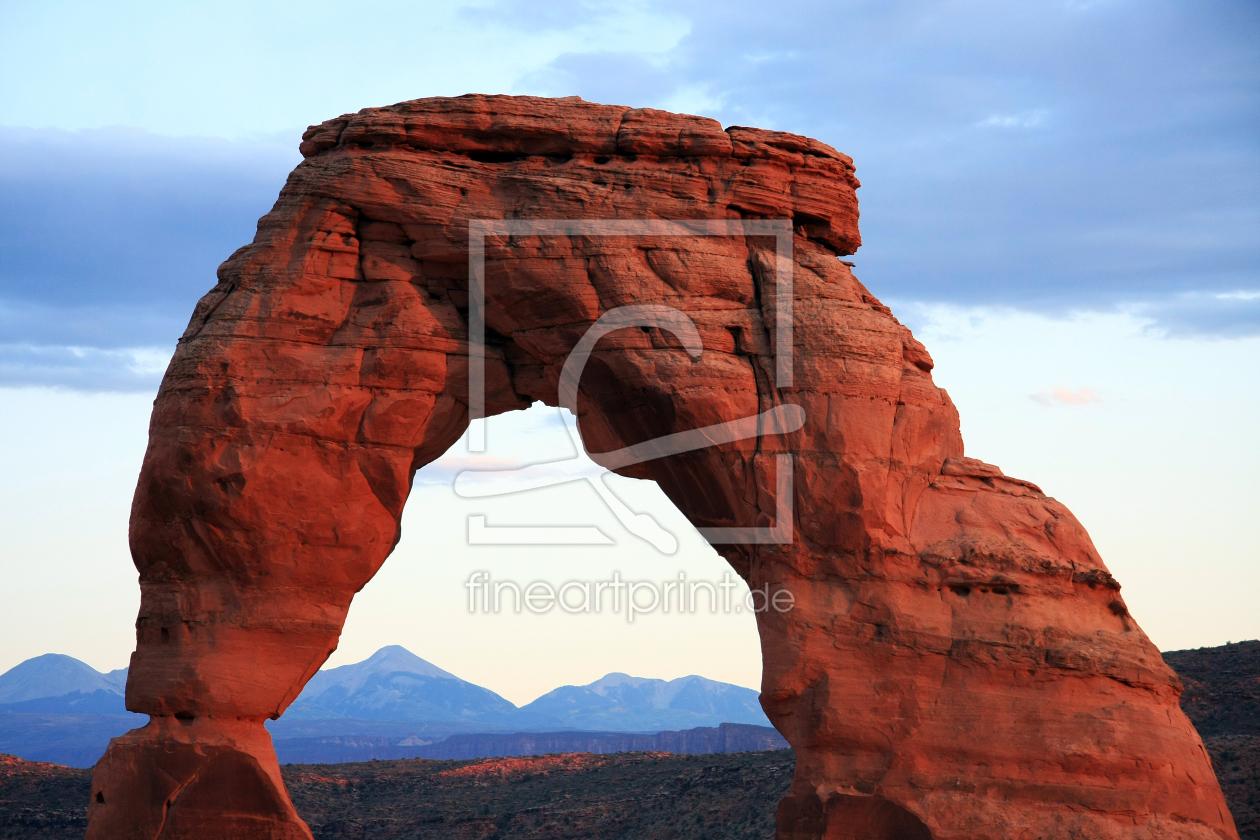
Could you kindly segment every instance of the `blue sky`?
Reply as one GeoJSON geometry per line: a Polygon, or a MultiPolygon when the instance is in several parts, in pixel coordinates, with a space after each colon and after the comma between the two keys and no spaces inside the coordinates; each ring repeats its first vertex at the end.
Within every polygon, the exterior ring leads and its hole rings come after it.
{"type": "MultiPolygon", "coordinates": [[[[1212,606],[1213,586],[1231,578],[1255,584],[1257,533],[1221,511],[1256,509],[1260,324],[1260,8],[1250,0],[1201,3],[1131,0],[995,2],[667,3],[24,3],[0,2],[0,168],[0,396],[10,448],[1,454],[12,544],[64,571],[105,575],[81,597],[117,586],[108,632],[83,648],[85,658],[116,668],[127,651],[134,573],[126,563],[125,515],[143,442],[146,406],[196,299],[214,284],[214,267],[249,239],[294,164],[301,130],[344,112],[411,98],[469,92],[580,95],[588,100],[665,108],[815,136],[855,157],[865,245],[855,257],[862,280],[930,343],[939,377],[960,404],[970,451],[1035,481],[1061,476],[1064,494],[1126,586],[1136,616],[1165,648],[1260,635],[1246,605],[1212,606]],[[99,530],[53,535],[34,526],[50,506],[65,506],[64,520],[89,522],[103,503],[99,530]],[[51,422],[59,411],[83,411],[94,431],[51,422]],[[1179,563],[1199,569],[1202,591],[1173,581],[1179,563]],[[1182,515],[1141,516],[1176,496],[1182,515]],[[33,480],[20,465],[59,464],[33,480]],[[1153,526],[1165,539],[1142,542],[1153,526]]],[[[399,619],[347,630],[346,652],[404,640],[399,619]]],[[[0,650],[0,668],[45,650],[74,651],[39,639],[0,650]]],[[[407,646],[463,676],[416,638],[407,646]]]]}

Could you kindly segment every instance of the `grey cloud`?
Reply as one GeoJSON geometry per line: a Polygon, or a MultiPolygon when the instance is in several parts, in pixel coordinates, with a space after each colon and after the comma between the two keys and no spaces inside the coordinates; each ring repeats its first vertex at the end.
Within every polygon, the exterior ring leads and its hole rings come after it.
{"type": "Polygon", "coordinates": [[[1256,335],[1260,330],[1260,293],[1184,293],[1165,300],[1135,306],[1133,310],[1137,315],[1152,319],[1151,330],[1164,336],[1178,338],[1238,338],[1256,335]]]}
{"type": "Polygon", "coordinates": [[[90,304],[62,303],[54,297],[49,303],[0,300],[0,341],[9,344],[23,344],[33,346],[86,346],[111,349],[145,346],[173,348],[187,324],[199,292],[194,292],[191,301],[185,302],[177,297],[172,301],[162,301],[157,293],[154,300],[129,303],[123,294],[123,302],[90,304]]]}
{"type": "MultiPolygon", "coordinates": [[[[167,318],[186,319],[197,299],[215,283],[215,268],[238,247],[252,239],[257,219],[270,208],[289,170],[297,161],[296,142],[243,144],[193,138],[166,138],[124,129],[75,132],[0,128],[0,307],[42,306],[68,310],[133,308],[143,314],[123,335],[106,323],[97,332],[115,330],[112,338],[93,335],[91,341],[107,347],[138,340],[172,341],[167,318]]],[[[66,341],[79,327],[49,324],[51,341],[66,341]]]]}
{"type": "Polygon", "coordinates": [[[152,390],[162,373],[135,364],[135,360],[170,354],[198,298],[215,284],[215,268],[238,247],[252,240],[257,219],[269,210],[287,174],[297,161],[296,136],[241,143],[195,138],[168,138],[123,128],[79,132],[0,127],[0,385],[42,384],[93,390],[152,390]]]}
{"type": "Polygon", "coordinates": [[[669,3],[669,8],[692,19],[692,31],[662,64],[631,55],[569,54],[521,83],[520,92],[576,93],[588,99],[659,107],[696,100],[724,124],[751,124],[814,135],[853,155],[861,178],[864,246],[856,257],[863,280],[879,295],[930,302],[1012,306],[1040,311],[1107,309],[1143,302],[1174,331],[1191,320],[1209,332],[1217,322],[1231,334],[1260,332],[1260,321],[1247,306],[1222,319],[1177,314],[1186,294],[1260,290],[1260,7],[1244,0],[1203,5],[1155,1],[989,3],[985,2],[871,2],[725,5],[719,14],[708,3],[669,3]]]}
{"type": "Polygon", "coordinates": [[[155,347],[104,349],[87,346],[72,346],[0,344],[0,387],[39,386],[101,392],[155,392],[171,355],[170,351],[155,347]]]}
{"type": "MultiPolygon", "coordinates": [[[[1049,313],[1125,309],[1149,318],[1162,335],[1234,336],[1260,333],[1260,306],[1245,295],[1260,286],[1260,8],[1249,0],[1226,0],[1208,5],[1162,0],[1106,0],[1096,3],[890,0],[783,4],[648,0],[647,13],[690,20],[690,32],[667,54],[587,52],[566,54],[516,85],[515,93],[579,94],[589,100],[699,110],[729,124],[757,125],[817,136],[854,156],[861,179],[864,245],[856,257],[859,275],[877,294],[901,301],[1015,308],[1049,313]]],[[[213,285],[216,265],[253,237],[256,219],[268,210],[297,158],[296,135],[244,143],[158,136],[122,129],[77,132],[0,128],[0,338],[5,382],[49,382],[75,387],[152,387],[127,367],[127,352],[169,353],[197,298],[213,285]]],[[[610,4],[574,2],[543,16],[535,4],[512,2],[474,12],[520,30],[523,36],[603,21],[616,9],[610,4]]]]}

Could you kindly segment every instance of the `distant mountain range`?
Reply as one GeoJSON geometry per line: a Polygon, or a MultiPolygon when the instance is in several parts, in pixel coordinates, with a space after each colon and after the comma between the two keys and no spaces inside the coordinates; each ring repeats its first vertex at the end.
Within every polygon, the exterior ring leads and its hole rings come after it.
{"type": "Polygon", "coordinates": [[[317,720],[344,718],[369,720],[452,722],[483,724],[499,728],[517,713],[518,707],[494,692],[461,679],[416,656],[401,646],[386,646],[362,662],[319,671],[308,683],[297,699],[285,713],[284,719],[317,720]]]}
{"type": "Polygon", "coordinates": [[[92,766],[104,751],[109,739],[147,723],[148,716],[127,712],[124,701],[126,668],[102,674],[75,658],[58,654],[46,654],[25,661],[0,676],[0,751],[32,760],[42,760],[80,767],[92,766]]]}
{"type": "Polygon", "coordinates": [[[625,732],[644,732],[718,725],[723,722],[771,726],[760,706],[757,691],[696,676],[688,676],[669,681],[634,677],[620,673],[612,673],[588,685],[557,688],[521,708],[522,713],[558,723],[565,729],[625,732]]]}
{"type": "Polygon", "coordinates": [[[77,659],[62,654],[47,654],[24,661],[0,676],[0,712],[60,713],[77,714],[128,714],[124,702],[124,695],[127,669],[120,669],[106,673],[99,672],[77,659]]]}
{"type": "Polygon", "coordinates": [[[727,722],[770,726],[759,704],[757,691],[692,675],[670,681],[612,673],[588,685],[560,687],[519,708],[494,692],[458,678],[398,646],[388,646],[361,662],[318,672],[284,716],[284,721],[344,719],[472,724],[493,730],[534,730],[551,729],[626,732],[648,732],[716,725],[727,722]]]}
{"type": "Polygon", "coordinates": [[[274,742],[280,763],[322,764],[395,759],[464,759],[580,752],[600,754],[649,751],[688,754],[747,752],[789,748],[786,741],[774,728],[745,724],[722,723],[719,727],[698,727],[685,730],[650,733],[575,731],[556,731],[513,733],[466,733],[430,740],[411,733],[404,737],[373,735],[341,735],[277,738],[274,742]]]}
{"type": "MultiPolygon", "coordinates": [[[[455,734],[567,733],[571,741],[582,732],[601,733],[602,743],[622,743],[611,736],[620,733],[653,733],[719,726],[724,723],[770,726],[753,690],[692,675],[669,681],[612,673],[586,686],[562,686],[519,708],[493,691],[463,680],[398,646],[387,646],[362,662],[319,671],[280,720],[267,723],[282,761],[313,760],[312,756],[428,746],[455,734]]],[[[0,676],[0,751],[31,759],[89,767],[103,751],[110,738],[148,722],[146,716],[127,713],[124,703],[126,668],[102,674],[70,656],[49,654],[28,660],[0,676]]]]}

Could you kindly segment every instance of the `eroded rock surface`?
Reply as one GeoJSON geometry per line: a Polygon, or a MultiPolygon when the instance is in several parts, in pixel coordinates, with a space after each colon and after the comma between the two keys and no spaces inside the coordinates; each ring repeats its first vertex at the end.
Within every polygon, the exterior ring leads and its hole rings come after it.
{"type": "Polygon", "coordinates": [[[154,716],[149,726],[116,740],[95,773],[89,838],[309,837],[288,801],[262,721],[280,715],[335,647],[350,602],[392,551],[413,472],[448,449],[469,420],[469,222],[473,219],[792,219],[792,384],[778,377],[776,240],[765,236],[490,236],[485,242],[487,412],[557,403],[561,367],[577,341],[603,313],[623,305],[661,304],[688,314],[705,348],[694,359],[667,330],[631,327],[601,338],[581,379],[580,430],[593,457],[657,437],[799,405],[804,427],[664,457],[618,471],[655,480],[698,527],[765,527],[775,523],[778,455],[792,454],[792,541],[717,546],[752,586],[790,589],[796,608],[760,614],[766,712],[797,751],[795,782],[779,810],[780,838],[1231,838],[1237,836],[1199,738],[1176,704],[1181,685],[1135,622],[1084,529],[1065,508],[1032,485],[965,456],[955,407],[932,381],[930,355],[838,258],[859,247],[855,170],[848,156],[801,136],[720,125],[702,118],[559,99],[472,96],[419,100],[345,116],[308,130],[296,168],[254,240],[220,267],[218,283],[199,304],[162,383],[132,513],[131,544],[143,591],[127,694],[128,708],[154,716]]]}

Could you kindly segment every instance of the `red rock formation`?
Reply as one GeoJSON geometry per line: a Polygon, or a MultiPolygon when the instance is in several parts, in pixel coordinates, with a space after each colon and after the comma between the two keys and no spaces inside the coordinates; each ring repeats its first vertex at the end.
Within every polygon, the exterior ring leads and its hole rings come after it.
{"type": "Polygon", "coordinates": [[[601,339],[583,375],[579,415],[585,446],[594,454],[791,404],[805,409],[801,430],[664,457],[619,471],[655,480],[696,525],[767,526],[776,517],[776,455],[793,454],[791,544],[718,546],[751,586],[791,589],[796,608],[760,614],[766,712],[798,751],[794,787],[779,809],[780,838],[1236,838],[1201,740],[1178,708],[1179,683],[1134,621],[1084,529],[1060,503],[964,454],[955,407],[931,379],[929,354],[838,258],[860,245],[852,161],[815,140],[666,113],[548,99],[473,96],[409,102],[330,120],[304,134],[304,156],[254,239],[219,268],[219,284],[199,303],[160,389],[132,514],[131,543],[143,590],[126,702],[153,722],[115,741],[95,772],[89,838],[310,837],[284,792],[263,720],[279,716],[334,649],[348,606],[394,548],[412,473],[454,443],[469,423],[469,219],[791,219],[793,224],[793,382],[777,379],[775,239],[767,237],[496,236],[486,240],[487,409],[490,414],[558,400],[560,369],[577,340],[603,312],[627,304],[666,304],[693,318],[705,351],[694,360],[666,330],[626,328],[601,339]]]}

